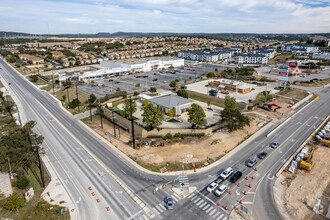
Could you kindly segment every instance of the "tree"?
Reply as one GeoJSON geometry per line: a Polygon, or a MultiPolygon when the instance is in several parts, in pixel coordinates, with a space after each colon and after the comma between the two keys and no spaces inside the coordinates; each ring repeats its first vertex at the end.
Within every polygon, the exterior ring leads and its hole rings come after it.
{"type": "Polygon", "coordinates": [[[157,88],[155,87],[151,87],[150,90],[150,92],[155,93],[157,92],[157,88]]]}
{"type": "Polygon", "coordinates": [[[123,91],[122,94],[123,99],[126,99],[127,97],[127,92],[125,91],[123,91]]]}
{"type": "Polygon", "coordinates": [[[168,116],[173,117],[175,116],[175,113],[173,109],[170,109],[168,113],[168,116]]]}
{"type": "Polygon", "coordinates": [[[169,85],[170,87],[175,88],[177,86],[177,82],[174,80],[175,81],[171,81],[169,85]]]}
{"type": "Polygon", "coordinates": [[[134,91],[133,95],[136,96],[140,95],[139,94],[139,92],[135,91],[134,91]]]}
{"type": "Polygon", "coordinates": [[[15,103],[14,102],[9,100],[10,101],[5,100],[1,102],[0,110],[2,113],[6,113],[6,112],[12,117],[13,117],[12,112],[15,105],[15,103]]]}
{"type": "Polygon", "coordinates": [[[211,72],[207,73],[206,77],[209,78],[211,78],[215,77],[215,73],[214,72],[211,72]]]}
{"type": "Polygon", "coordinates": [[[15,211],[19,208],[24,206],[24,199],[19,193],[15,192],[12,194],[11,194],[8,200],[4,205],[4,208],[11,211],[15,211]]]}
{"type": "Polygon", "coordinates": [[[22,174],[24,175],[21,175],[18,179],[17,183],[17,187],[20,189],[26,189],[29,185],[29,179],[25,176],[27,175],[22,174]]]}
{"type": "Polygon", "coordinates": [[[144,107],[144,111],[142,115],[143,119],[143,121],[147,126],[148,129],[151,130],[161,125],[163,120],[164,120],[164,114],[160,109],[155,107],[153,104],[149,103],[148,105],[144,107]]]}
{"type": "Polygon", "coordinates": [[[215,68],[215,72],[218,72],[218,68],[215,68]]]}
{"type": "Polygon", "coordinates": [[[188,110],[189,117],[188,122],[189,122],[194,125],[198,128],[202,127],[206,122],[206,118],[205,120],[206,115],[203,109],[200,105],[193,103],[189,109],[188,110]]]}
{"type": "Polygon", "coordinates": [[[94,104],[97,99],[97,98],[94,94],[90,94],[90,95],[88,99],[88,103],[92,105],[94,104]]]}
{"type": "Polygon", "coordinates": [[[186,90],[182,89],[181,89],[177,91],[177,95],[183,97],[184,98],[188,98],[188,94],[186,90]]]}
{"type": "Polygon", "coordinates": [[[237,110],[236,103],[236,102],[235,98],[227,96],[226,95],[225,102],[225,107],[223,111],[221,113],[221,121],[226,124],[224,125],[228,128],[229,132],[243,128],[246,125],[250,125],[250,121],[248,117],[241,114],[241,113],[238,108],[237,110]]]}
{"type": "Polygon", "coordinates": [[[36,75],[30,75],[29,77],[30,81],[35,83],[36,82],[38,81],[38,76],[36,75]]]}
{"type": "Polygon", "coordinates": [[[148,101],[147,100],[143,100],[142,103],[142,107],[144,108],[148,105],[148,101]]]}
{"type": "Polygon", "coordinates": [[[257,94],[255,102],[257,102],[255,103],[259,105],[266,102],[266,97],[264,93],[262,92],[261,92],[257,94]]]}
{"type": "Polygon", "coordinates": [[[140,87],[140,83],[138,83],[137,82],[136,87],[140,87]]]}
{"type": "Polygon", "coordinates": [[[115,90],[118,92],[122,91],[121,90],[119,87],[115,90]]]}
{"type": "Polygon", "coordinates": [[[72,108],[76,108],[81,102],[76,98],[74,99],[70,102],[68,104],[69,107],[72,108]]]}
{"type": "Polygon", "coordinates": [[[131,108],[131,104],[129,103],[132,103],[132,114],[134,114],[137,110],[137,105],[135,101],[133,100],[131,101],[130,99],[126,99],[124,102],[123,111],[126,118],[128,118],[130,115],[131,108]]]}

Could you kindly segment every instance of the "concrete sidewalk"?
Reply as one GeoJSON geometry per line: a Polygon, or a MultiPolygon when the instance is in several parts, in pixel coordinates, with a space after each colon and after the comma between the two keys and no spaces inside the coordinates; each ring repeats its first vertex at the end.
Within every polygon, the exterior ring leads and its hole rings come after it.
{"type": "Polygon", "coordinates": [[[0,173],[0,187],[1,193],[3,193],[5,198],[9,197],[13,192],[11,183],[9,174],[7,173],[0,173]]]}

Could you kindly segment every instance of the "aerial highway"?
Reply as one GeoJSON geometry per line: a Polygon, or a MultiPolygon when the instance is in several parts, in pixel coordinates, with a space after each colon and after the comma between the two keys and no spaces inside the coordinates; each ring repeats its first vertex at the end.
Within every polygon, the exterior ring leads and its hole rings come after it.
{"type": "Polygon", "coordinates": [[[171,183],[173,179],[181,175],[167,175],[146,173],[129,162],[60,107],[58,102],[47,93],[38,89],[13,69],[4,61],[0,60],[0,73],[1,79],[19,106],[23,121],[32,120],[37,121],[36,131],[45,137],[44,148],[48,157],[55,168],[62,183],[69,193],[76,207],[73,211],[77,213],[78,219],[103,219],[107,217],[114,219],[227,219],[229,214],[242,199],[242,204],[255,219],[280,219],[281,215],[275,205],[272,190],[272,186],[275,180],[274,176],[280,168],[324,120],[330,113],[329,102],[330,88],[322,88],[317,91],[320,98],[302,110],[273,134],[268,137],[265,136],[279,124],[276,124],[259,136],[251,143],[215,168],[191,174],[186,177],[190,185],[198,188],[190,195],[182,199],[172,191],[170,187],[179,187],[177,183],[171,183]],[[239,170],[244,174],[236,183],[231,183],[227,180],[222,181],[218,178],[220,173],[228,167],[232,167],[235,172],[239,170]],[[221,185],[226,184],[228,189],[220,198],[204,189],[213,181],[217,181],[221,185]],[[126,188],[130,189],[151,210],[152,214],[146,212],[125,192],[116,179],[120,180],[126,188]],[[257,164],[252,168],[246,167],[247,161],[263,151],[268,153],[264,160],[258,159],[257,164]],[[163,200],[166,195],[172,195],[175,202],[173,210],[166,210],[163,200]],[[100,204],[91,194],[88,186],[92,186],[100,197],[100,204]],[[159,189],[154,196],[153,190],[166,183],[169,185],[164,189],[159,189]],[[272,142],[280,142],[280,146],[275,149],[269,147],[272,142]],[[111,207],[110,213],[106,209],[107,205],[111,207]]]}

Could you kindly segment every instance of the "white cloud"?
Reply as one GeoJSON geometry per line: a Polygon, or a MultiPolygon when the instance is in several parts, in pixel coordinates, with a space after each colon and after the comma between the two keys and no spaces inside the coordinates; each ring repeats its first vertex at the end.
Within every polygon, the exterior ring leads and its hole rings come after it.
{"type": "Polygon", "coordinates": [[[36,0],[32,1],[20,0],[13,1],[3,1],[0,7],[0,26],[3,30],[14,31],[21,31],[35,33],[46,33],[49,25],[51,33],[93,33],[101,31],[114,32],[118,31],[171,32],[256,32],[261,33],[320,32],[330,32],[330,11],[329,0],[223,0],[132,0],[86,0],[74,1],[36,0]]]}

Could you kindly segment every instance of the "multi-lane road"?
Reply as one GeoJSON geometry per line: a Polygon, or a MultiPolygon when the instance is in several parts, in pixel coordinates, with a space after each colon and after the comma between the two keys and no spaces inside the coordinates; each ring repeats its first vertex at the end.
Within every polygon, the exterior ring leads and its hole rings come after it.
{"type": "Polygon", "coordinates": [[[277,219],[281,218],[273,199],[272,188],[275,179],[274,175],[297,148],[312,134],[315,129],[330,114],[329,101],[330,88],[322,88],[319,92],[320,98],[304,109],[268,138],[264,135],[276,126],[275,125],[258,137],[251,143],[215,168],[193,174],[187,176],[190,186],[198,187],[194,193],[183,199],[171,190],[171,187],[178,187],[178,183],[167,185],[166,189],[160,189],[153,196],[153,189],[171,181],[178,176],[167,176],[159,174],[150,174],[138,169],[86,128],[60,107],[58,102],[47,93],[39,90],[1,60],[0,65],[0,73],[1,79],[19,106],[24,120],[37,120],[37,132],[45,137],[45,142],[43,146],[62,183],[69,193],[76,206],[75,211],[79,219],[148,219],[154,216],[155,219],[226,219],[233,208],[241,200],[255,219],[277,219]],[[218,179],[219,172],[230,166],[235,170],[243,171],[243,176],[239,181],[240,187],[226,180],[222,182],[218,179]],[[228,191],[219,198],[203,189],[213,181],[219,181],[219,183],[228,185],[228,191]],[[118,179],[147,205],[154,215],[144,212],[141,208],[123,189],[114,178],[118,179]],[[256,164],[257,170],[247,167],[246,162],[258,153],[263,151],[269,152],[267,157],[256,164]],[[163,200],[166,195],[172,195],[175,202],[174,210],[166,210],[163,204],[163,200]],[[102,202],[98,203],[87,188],[91,185],[102,202]],[[281,143],[280,147],[275,150],[270,148],[269,144],[275,140],[281,143]],[[107,205],[111,207],[110,213],[106,209],[107,205]],[[111,176],[106,170],[111,170],[111,176]],[[102,166],[95,159],[101,162],[102,166]],[[248,180],[244,179],[248,175],[248,180]],[[242,194],[246,191],[247,195],[242,194]]]}

